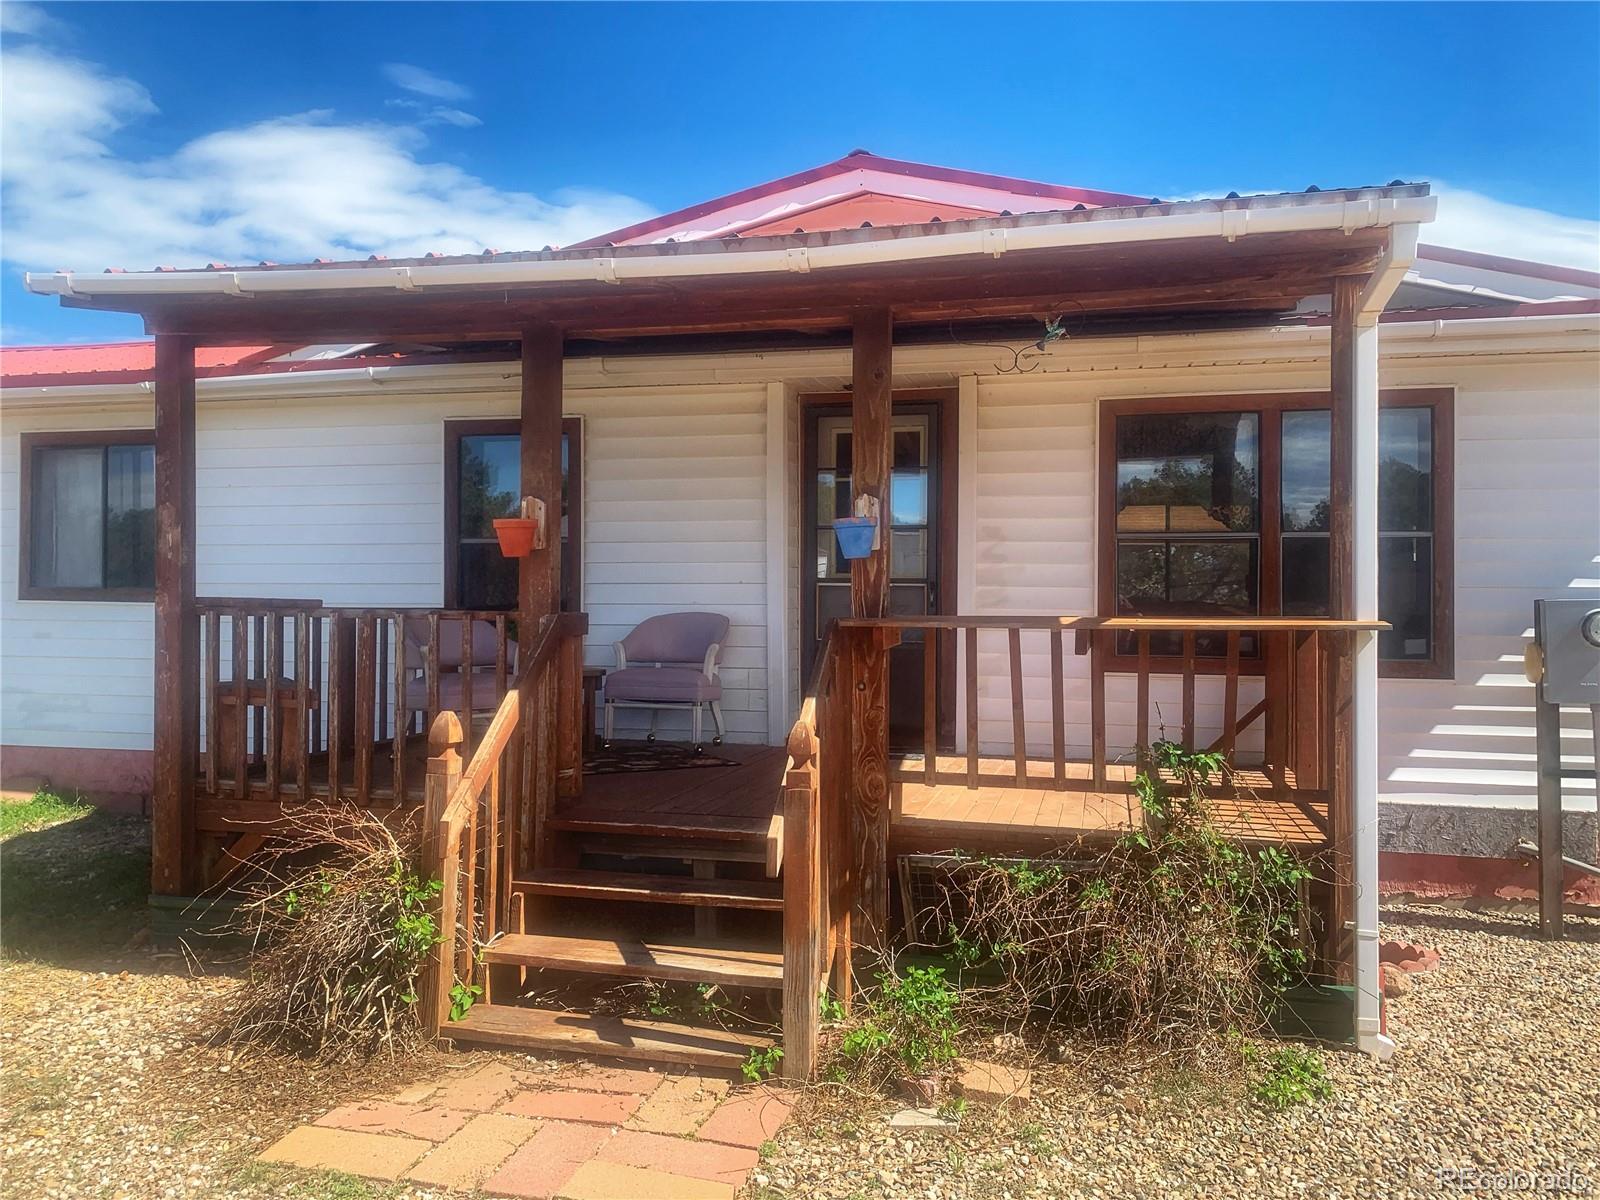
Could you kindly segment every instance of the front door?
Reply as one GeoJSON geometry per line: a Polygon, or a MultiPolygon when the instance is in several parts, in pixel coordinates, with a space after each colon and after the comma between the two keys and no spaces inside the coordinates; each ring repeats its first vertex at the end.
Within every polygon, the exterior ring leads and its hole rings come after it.
{"type": "MultiPolygon", "coordinates": [[[[941,541],[950,516],[942,405],[937,401],[902,403],[897,398],[893,408],[889,538],[891,571],[890,615],[922,615],[942,612],[950,563],[941,541]]],[[[833,518],[852,515],[852,429],[848,403],[808,405],[803,486],[807,539],[803,588],[803,654],[807,679],[828,621],[851,615],[849,562],[841,556],[831,525],[833,518]]],[[[893,749],[922,749],[926,698],[923,630],[910,630],[890,655],[890,738],[893,749]]],[[[950,688],[941,684],[934,708],[944,715],[950,688]]],[[[942,660],[936,675],[942,681],[951,662],[942,660]]]]}

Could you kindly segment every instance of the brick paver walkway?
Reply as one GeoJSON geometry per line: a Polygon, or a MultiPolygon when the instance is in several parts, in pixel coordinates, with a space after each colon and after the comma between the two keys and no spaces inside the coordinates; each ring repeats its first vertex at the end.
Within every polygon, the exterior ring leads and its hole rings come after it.
{"type": "Polygon", "coordinates": [[[759,1146],[778,1132],[791,1108],[783,1092],[771,1086],[733,1086],[727,1081],[690,1072],[577,1066],[556,1073],[497,1060],[466,1073],[418,1085],[388,1097],[344,1105],[286,1135],[260,1155],[263,1161],[509,1197],[572,1200],[731,1200],[757,1162],[759,1146]]]}

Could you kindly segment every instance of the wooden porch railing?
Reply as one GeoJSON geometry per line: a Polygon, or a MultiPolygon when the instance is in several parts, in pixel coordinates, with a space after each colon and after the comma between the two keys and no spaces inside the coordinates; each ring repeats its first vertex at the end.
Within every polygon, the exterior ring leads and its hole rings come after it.
{"type": "Polygon", "coordinates": [[[461,715],[463,753],[470,755],[477,737],[471,714],[493,712],[516,668],[515,617],[503,611],[323,607],[320,601],[203,597],[196,606],[202,631],[198,744],[201,748],[200,781],[205,794],[234,799],[338,798],[360,804],[399,803],[422,790],[416,761],[408,761],[407,743],[420,740],[446,708],[461,715]]]}
{"type": "Polygon", "coordinates": [[[581,744],[566,730],[579,731],[581,719],[581,644],[588,622],[583,614],[562,614],[545,619],[531,650],[520,662],[514,686],[505,694],[464,769],[458,747],[464,744],[464,730],[452,711],[441,711],[430,727],[424,810],[423,873],[441,881],[439,924],[441,939],[428,971],[422,996],[425,1029],[435,1036],[448,1018],[454,984],[482,987],[487,1002],[491,980],[475,951],[513,923],[510,884],[519,870],[542,862],[549,850],[543,827],[555,795],[575,789],[581,770],[581,744]]]}
{"type": "MultiPolygon", "coordinates": [[[[980,787],[979,634],[986,631],[1005,634],[1010,706],[1010,748],[1016,784],[1029,782],[1029,753],[1023,662],[1025,639],[1043,638],[1047,642],[1052,780],[1056,789],[1070,786],[1065,636],[1072,633],[1074,653],[1089,657],[1087,745],[1091,784],[1097,791],[1121,786],[1109,778],[1107,684],[1118,675],[1134,679],[1132,748],[1146,748],[1156,736],[1165,736],[1192,749],[1197,747],[1197,684],[1212,677],[1222,681],[1221,733],[1202,747],[1239,759],[1241,735],[1259,722],[1264,732],[1260,766],[1276,788],[1323,789],[1334,757],[1330,739],[1344,676],[1340,669],[1356,630],[1382,628],[1381,623],[1301,618],[1109,618],[1062,616],[929,617],[842,619],[841,630],[879,629],[893,645],[905,629],[953,631],[964,639],[965,778],[968,788],[980,787]],[[1153,698],[1153,680],[1177,678],[1181,696],[1175,721],[1166,719],[1153,698]],[[1264,695],[1241,714],[1241,684],[1259,675],[1264,695]],[[1179,646],[1176,656],[1152,654],[1152,643],[1165,636],[1179,646]],[[1222,653],[1203,657],[1198,650],[1201,637],[1220,644],[1222,653]]],[[[938,722],[925,719],[922,771],[928,784],[936,781],[938,722]]],[[[936,680],[940,637],[924,637],[924,679],[936,680]]]]}

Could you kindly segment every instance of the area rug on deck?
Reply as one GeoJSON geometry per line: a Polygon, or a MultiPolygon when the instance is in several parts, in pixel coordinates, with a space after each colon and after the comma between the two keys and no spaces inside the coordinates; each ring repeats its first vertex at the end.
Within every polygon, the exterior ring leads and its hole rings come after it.
{"type": "Polygon", "coordinates": [[[702,752],[697,755],[692,748],[684,744],[658,743],[615,743],[610,749],[599,749],[584,758],[584,773],[590,775],[654,772],[691,768],[736,766],[738,761],[702,752]]]}

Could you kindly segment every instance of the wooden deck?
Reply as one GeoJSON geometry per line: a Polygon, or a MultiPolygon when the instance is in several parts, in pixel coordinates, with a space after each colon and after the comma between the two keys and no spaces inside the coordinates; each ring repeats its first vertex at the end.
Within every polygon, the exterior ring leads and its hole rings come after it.
{"type": "MultiPolygon", "coordinates": [[[[937,758],[935,783],[927,784],[921,757],[897,758],[892,769],[891,833],[921,841],[945,839],[951,848],[963,839],[1019,838],[1050,843],[1084,837],[1116,837],[1140,821],[1139,805],[1131,790],[1132,764],[1109,764],[1106,790],[1093,791],[1089,762],[1068,762],[1066,788],[1056,789],[1050,760],[1028,760],[1026,785],[1018,786],[1013,758],[980,758],[980,787],[968,789],[965,757],[942,755],[937,758]]],[[[764,836],[775,814],[786,753],[778,747],[723,746],[716,751],[739,765],[585,777],[583,797],[561,802],[550,824],[556,828],[663,836],[679,833],[735,838],[764,836]]],[[[1315,847],[1327,844],[1328,806],[1324,795],[1295,789],[1292,774],[1281,789],[1258,770],[1240,769],[1237,793],[1219,793],[1212,803],[1226,828],[1246,840],[1315,847]]]]}
{"type": "MultiPolygon", "coordinates": [[[[979,788],[968,788],[967,758],[943,754],[936,758],[934,783],[926,782],[923,757],[901,758],[892,767],[891,832],[922,842],[947,838],[953,847],[962,838],[991,839],[1003,831],[1009,839],[1060,841],[1099,836],[1114,837],[1132,828],[1142,819],[1138,802],[1130,787],[1136,770],[1131,763],[1108,763],[1105,790],[1094,790],[1088,761],[1067,761],[1065,787],[1057,788],[1050,760],[1027,760],[1024,784],[1018,782],[1014,758],[979,758],[979,788]]],[[[1259,770],[1240,768],[1233,789],[1217,789],[1211,802],[1219,820],[1231,834],[1244,840],[1317,848],[1328,841],[1328,806],[1324,794],[1295,789],[1292,773],[1279,788],[1259,770]]]]}

